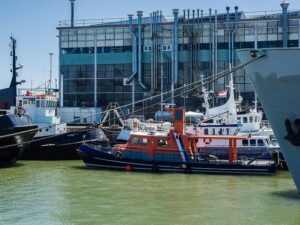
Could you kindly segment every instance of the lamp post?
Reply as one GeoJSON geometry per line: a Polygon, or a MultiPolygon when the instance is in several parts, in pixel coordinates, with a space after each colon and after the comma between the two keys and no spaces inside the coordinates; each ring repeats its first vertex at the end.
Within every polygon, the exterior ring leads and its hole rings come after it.
{"type": "Polygon", "coordinates": [[[50,74],[49,87],[50,91],[52,87],[52,56],[55,54],[50,52],[49,54],[50,56],[50,74]]]}

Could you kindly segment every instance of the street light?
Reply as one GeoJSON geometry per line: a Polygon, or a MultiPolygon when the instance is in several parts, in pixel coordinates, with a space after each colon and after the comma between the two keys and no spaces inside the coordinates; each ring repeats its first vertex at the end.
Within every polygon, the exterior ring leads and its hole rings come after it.
{"type": "Polygon", "coordinates": [[[55,54],[50,52],[49,54],[50,56],[50,74],[49,87],[50,91],[51,90],[52,84],[52,56],[55,54]]]}

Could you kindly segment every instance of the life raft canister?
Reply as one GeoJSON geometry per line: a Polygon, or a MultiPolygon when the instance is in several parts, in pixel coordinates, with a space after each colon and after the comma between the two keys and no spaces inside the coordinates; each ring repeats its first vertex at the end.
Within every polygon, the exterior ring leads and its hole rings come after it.
{"type": "Polygon", "coordinates": [[[210,144],[212,140],[210,139],[212,138],[204,138],[203,141],[205,144],[210,144]]]}

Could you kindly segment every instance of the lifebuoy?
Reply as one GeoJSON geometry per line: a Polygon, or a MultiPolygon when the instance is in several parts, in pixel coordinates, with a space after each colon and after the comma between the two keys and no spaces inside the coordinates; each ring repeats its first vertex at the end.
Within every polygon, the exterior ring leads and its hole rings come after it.
{"type": "Polygon", "coordinates": [[[210,144],[212,140],[210,139],[212,138],[204,138],[203,141],[205,144],[210,144]]]}

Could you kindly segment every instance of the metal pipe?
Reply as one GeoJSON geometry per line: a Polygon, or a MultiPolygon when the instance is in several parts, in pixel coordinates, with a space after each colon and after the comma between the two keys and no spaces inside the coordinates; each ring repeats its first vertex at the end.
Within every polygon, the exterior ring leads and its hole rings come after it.
{"type": "Polygon", "coordinates": [[[49,88],[51,92],[52,86],[52,58],[54,54],[55,53],[50,52],[49,54],[50,58],[50,73],[49,84],[49,88]]]}
{"type": "Polygon", "coordinates": [[[218,66],[218,19],[217,10],[215,10],[215,73],[218,73],[217,68],[218,68],[217,64],[218,66]]]}
{"type": "Polygon", "coordinates": [[[282,8],[282,19],[283,33],[282,38],[283,36],[283,47],[287,47],[288,45],[288,15],[287,11],[289,4],[287,0],[285,0],[280,4],[282,8]]]}
{"type": "Polygon", "coordinates": [[[60,107],[63,107],[64,103],[63,105],[63,91],[64,93],[63,86],[63,74],[60,74],[59,90],[59,95],[60,103],[60,107]]]}
{"type": "MultiPolygon", "coordinates": [[[[161,68],[159,69],[161,69],[160,73],[161,79],[160,81],[161,85],[161,103],[163,103],[163,98],[164,100],[163,96],[164,84],[163,79],[164,73],[163,68],[164,70],[163,65],[164,65],[163,54],[163,34],[162,36],[163,32],[162,19],[162,11],[160,11],[160,23],[161,31],[160,46],[161,46],[160,49],[160,64],[161,68]]],[[[163,104],[161,104],[161,114],[163,117],[163,104]]],[[[163,121],[163,118],[162,119],[163,121]]]]}
{"type": "Polygon", "coordinates": [[[157,68],[157,12],[154,12],[154,70],[153,85],[154,83],[153,88],[154,91],[156,88],[156,84],[157,68]]]}
{"type": "MultiPolygon", "coordinates": [[[[215,38],[215,58],[214,58],[215,60],[214,67],[215,65],[214,70],[214,75],[218,73],[218,29],[217,24],[218,26],[217,20],[218,22],[217,10],[215,10],[215,38]]],[[[212,83],[212,89],[214,93],[215,91],[215,82],[212,83]]],[[[213,106],[214,104],[214,97],[213,99],[213,106]]]]}
{"type": "Polygon", "coordinates": [[[138,80],[139,84],[143,89],[147,89],[147,87],[143,84],[142,79],[142,18],[143,12],[141,11],[137,11],[138,21],[138,80]]]}
{"type": "Polygon", "coordinates": [[[159,47],[159,43],[160,45],[159,40],[160,42],[159,33],[159,26],[160,20],[159,15],[159,11],[157,11],[156,14],[156,46],[157,44],[156,51],[156,69],[155,84],[155,90],[157,89],[158,85],[158,63],[159,47]]]}
{"type": "MultiPolygon", "coordinates": [[[[257,21],[255,21],[255,37],[254,44],[254,48],[257,49],[258,47],[257,43],[258,39],[257,25],[257,21]]],[[[299,39],[300,41],[300,38],[299,39]]]]}
{"type": "Polygon", "coordinates": [[[200,40],[198,40],[198,37],[200,37],[200,31],[199,33],[200,27],[200,11],[201,10],[197,9],[197,25],[196,40],[196,57],[195,61],[196,59],[196,64],[198,64],[198,58],[199,58],[198,56],[199,52],[198,52],[199,50],[200,40]]]}
{"type": "Polygon", "coordinates": [[[193,61],[192,66],[192,83],[194,79],[194,72],[193,70],[195,66],[196,60],[196,42],[195,44],[196,40],[196,33],[194,28],[195,24],[194,26],[195,22],[195,10],[192,11],[193,18],[192,29],[193,33],[192,31],[193,37],[192,35],[193,39],[193,58],[192,63],[193,61]]]}
{"type": "Polygon", "coordinates": [[[211,60],[213,60],[212,51],[212,10],[213,9],[209,8],[209,50],[210,54],[209,69],[210,74],[212,74],[213,61],[211,60]]]}
{"type": "MultiPolygon", "coordinates": [[[[203,14],[203,10],[201,10],[201,31],[202,37],[201,35],[202,38],[199,39],[202,39],[200,42],[201,43],[202,42],[203,44],[203,37],[204,26],[203,21],[204,23],[203,14]]],[[[201,51],[201,47],[199,45],[199,47],[201,51]]]]}
{"type": "Polygon", "coordinates": [[[212,62],[212,69],[211,67],[212,71],[212,75],[216,74],[215,73],[215,24],[210,25],[212,26],[212,42],[211,40],[212,46],[212,58],[211,56],[212,62]]]}
{"type": "Polygon", "coordinates": [[[94,106],[96,109],[97,105],[97,42],[96,29],[94,29],[94,106]]]}
{"type": "MultiPolygon", "coordinates": [[[[226,7],[227,14],[226,19],[226,29],[228,33],[228,61],[229,65],[231,64],[231,50],[230,37],[230,33],[229,18],[229,12],[230,8],[228,7],[226,7]]],[[[228,66],[229,69],[230,67],[231,66],[228,66]]]]}
{"type": "Polygon", "coordinates": [[[75,0],[70,0],[71,6],[71,27],[74,27],[74,4],[75,0]]]}
{"type": "Polygon", "coordinates": [[[129,14],[131,15],[128,15],[129,19],[129,32],[132,38],[132,73],[128,78],[126,81],[126,84],[132,83],[131,82],[136,74],[137,74],[137,38],[133,31],[133,18],[132,20],[133,15],[129,14]]]}
{"type": "Polygon", "coordinates": [[[136,76],[137,72],[137,38],[133,31],[133,18],[132,20],[133,15],[128,15],[129,19],[129,27],[128,27],[130,35],[131,35],[132,39],[132,73],[126,81],[126,85],[127,84],[131,83],[132,91],[132,115],[134,118],[135,106],[135,87],[134,76],[136,76]]]}
{"type": "Polygon", "coordinates": [[[173,43],[172,50],[172,69],[171,84],[171,88],[172,104],[174,104],[174,87],[176,83],[177,85],[178,79],[178,18],[179,10],[177,9],[173,9],[174,20],[173,27],[173,36],[172,45],[173,43]]]}
{"type": "MultiPolygon", "coordinates": [[[[61,72],[61,67],[59,63],[58,69],[59,79],[59,99],[60,103],[59,106],[62,107],[63,107],[63,100],[60,99],[63,99],[63,78],[60,78],[64,75],[61,72]]],[[[61,39],[60,41],[61,35],[61,31],[59,31],[58,41],[59,53],[58,51],[59,62],[61,62],[61,39]]]]}
{"type": "Polygon", "coordinates": [[[192,61],[192,45],[191,40],[192,42],[190,27],[190,9],[187,9],[187,29],[188,45],[188,80],[187,78],[188,83],[191,83],[192,71],[192,67],[191,63],[192,65],[191,59],[192,61]]]}
{"type": "Polygon", "coordinates": [[[233,68],[235,64],[235,48],[234,43],[235,45],[235,34],[238,29],[238,6],[235,6],[235,27],[233,33],[232,31],[231,40],[231,64],[233,68]]]}
{"type": "Polygon", "coordinates": [[[151,23],[150,29],[151,37],[151,51],[150,53],[151,59],[150,63],[151,67],[151,78],[150,83],[151,81],[150,87],[152,91],[153,88],[153,84],[154,86],[153,82],[154,70],[154,53],[153,55],[154,47],[154,36],[153,34],[154,30],[153,32],[154,22],[154,13],[150,13],[151,23]]]}

